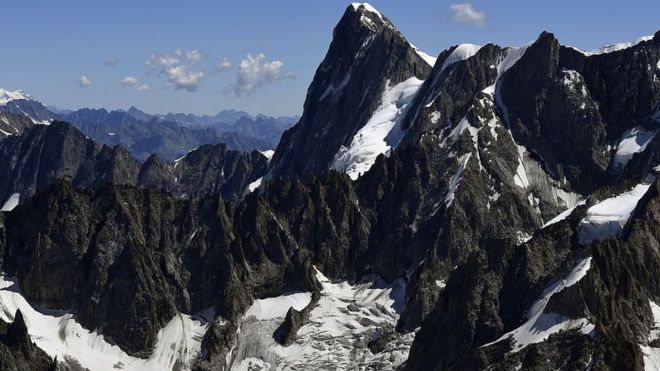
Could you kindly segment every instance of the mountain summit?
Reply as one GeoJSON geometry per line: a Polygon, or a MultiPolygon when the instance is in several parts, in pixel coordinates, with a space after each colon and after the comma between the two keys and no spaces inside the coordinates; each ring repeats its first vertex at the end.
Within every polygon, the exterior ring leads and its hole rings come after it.
{"type": "Polygon", "coordinates": [[[275,152],[272,163],[272,176],[295,175],[303,177],[321,172],[335,163],[341,162],[339,152],[350,147],[355,137],[384,102],[384,98],[390,101],[405,101],[428,75],[432,67],[392,24],[389,20],[368,4],[355,4],[349,6],[334,30],[332,42],[326,55],[316,72],[306,97],[303,114],[296,126],[285,132],[275,152]]]}

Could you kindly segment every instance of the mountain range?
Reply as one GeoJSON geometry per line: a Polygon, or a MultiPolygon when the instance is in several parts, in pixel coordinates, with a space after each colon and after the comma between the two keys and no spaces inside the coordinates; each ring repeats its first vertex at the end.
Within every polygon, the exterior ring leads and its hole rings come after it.
{"type": "Polygon", "coordinates": [[[36,124],[45,124],[54,120],[65,121],[74,125],[86,135],[101,143],[111,145],[121,144],[134,156],[143,161],[154,153],[159,155],[163,160],[170,161],[181,157],[190,151],[202,145],[223,143],[233,150],[244,152],[255,150],[267,151],[275,148],[283,131],[295,124],[297,117],[271,117],[263,115],[253,116],[241,111],[225,110],[214,116],[186,114],[151,115],[132,107],[125,111],[121,110],[108,111],[104,109],[93,109],[85,108],[73,111],[46,106],[19,90],[12,92],[0,88],[0,112],[10,113],[29,118],[36,124]]]}
{"type": "MultiPolygon", "coordinates": [[[[231,151],[225,145],[203,146],[172,162],[137,151],[135,144],[118,141],[112,147],[95,142],[94,136],[59,119],[45,126],[11,113],[0,115],[0,128],[6,136],[0,143],[1,196],[6,200],[0,215],[0,253],[4,275],[0,277],[0,367],[8,369],[241,370],[297,369],[430,370],[650,370],[660,368],[660,69],[660,32],[632,43],[586,52],[564,45],[549,31],[520,47],[456,44],[432,58],[409,43],[391,21],[367,3],[349,5],[334,30],[332,42],[310,85],[300,119],[283,133],[273,153],[231,151]]],[[[179,128],[208,130],[212,119],[173,115],[165,119],[130,110],[125,112],[88,111],[67,114],[71,121],[103,122],[107,131],[118,127],[176,122],[179,128]]],[[[232,114],[226,128],[263,119],[232,114]]],[[[121,134],[136,141],[137,133],[121,134]]]]}

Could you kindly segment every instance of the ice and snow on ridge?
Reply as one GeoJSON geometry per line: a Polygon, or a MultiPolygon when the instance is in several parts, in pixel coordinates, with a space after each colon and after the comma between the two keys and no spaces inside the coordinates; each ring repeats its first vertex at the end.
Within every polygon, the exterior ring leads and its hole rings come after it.
{"type": "Polygon", "coordinates": [[[618,144],[613,160],[613,170],[617,171],[617,172],[622,170],[632,158],[635,153],[643,152],[656,135],[657,131],[647,131],[640,127],[636,127],[626,131],[622,136],[622,138],[618,144]]]}
{"type": "Polygon", "coordinates": [[[643,36],[632,42],[618,43],[606,45],[595,50],[588,52],[580,51],[584,54],[588,56],[595,55],[604,54],[618,51],[629,48],[638,44],[642,42],[648,41],[653,39],[653,36],[643,36]]]}
{"type": "Polygon", "coordinates": [[[383,153],[387,153],[398,145],[404,134],[399,121],[424,81],[412,77],[392,87],[388,83],[382,95],[380,106],[375,110],[372,116],[362,128],[356,133],[348,147],[342,146],[335,156],[331,168],[348,174],[352,179],[356,179],[373,165],[377,156],[383,153]]]}
{"type": "Polygon", "coordinates": [[[159,331],[155,348],[150,357],[145,359],[133,357],[124,352],[116,345],[110,344],[97,332],[84,329],[74,318],[72,314],[66,312],[35,308],[24,298],[15,279],[0,275],[0,317],[6,322],[12,322],[16,310],[20,310],[23,315],[31,340],[51,357],[56,357],[61,361],[71,358],[79,362],[82,367],[93,370],[110,370],[114,369],[131,370],[171,370],[178,366],[183,370],[190,370],[201,350],[201,342],[213,317],[212,309],[196,317],[179,314],[169,321],[164,328],[159,331]]]}
{"type": "Polygon", "coordinates": [[[409,43],[411,47],[416,53],[416,54],[424,60],[429,66],[433,67],[435,64],[437,60],[437,58],[430,55],[418,48],[414,45],[410,43],[409,43]]]}
{"type": "Polygon", "coordinates": [[[546,307],[551,297],[564,289],[574,285],[585,277],[591,266],[592,257],[587,257],[579,261],[573,268],[570,273],[560,280],[556,281],[545,288],[540,298],[536,300],[527,313],[528,320],[521,326],[514,330],[505,334],[494,342],[483,345],[482,347],[488,346],[509,338],[513,339],[513,352],[516,352],[529,345],[545,341],[551,335],[563,330],[577,329],[584,334],[592,334],[596,327],[585,318],[574,319],[555,313],[544,313],[546,307]]]}
{"type": "Polygon", "coordinates": [[[466,44],[461,44],[456,47],[445,60],[441,68],[442,71],[449,66],[457,62],[465,60],[475,55],[481,48],[481,46],[468,43],[464,43],[466,44]]]}
{"type": "Polygon", "coordinates": [[[652,185],[655,180],[654,176],[648,176],[646,180],[636,186],[632,189],[626,192],[599,202],[588,209],[585,218],[581,220],[578,229],[578,235],[580,244],[587,244],[597,240],[603,240],[620,235],[641,198],[645,195],[652,185]]]}

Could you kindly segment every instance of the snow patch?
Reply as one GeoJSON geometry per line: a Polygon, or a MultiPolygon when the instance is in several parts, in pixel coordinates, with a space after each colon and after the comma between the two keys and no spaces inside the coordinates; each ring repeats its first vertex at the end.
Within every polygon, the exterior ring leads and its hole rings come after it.
{"type": "Polygon", "coordinates": [[[248,185],[248,192],[253,192],[261,187],[262,182],[264,177],[260,177],[260,178],[254,181],[248,185]]]}
{"type": "Polygon", "coordinates": [[[269,161],[271,160],[273,156],[275,151],[273,150],[267,150],[263,151],[260,151],[261,154],[265,156],[268,160],[269,161]]]}
{"type": "Polygon", "coordinates": [[[356,133],[348,147],[342,146],[335,156],[331,168],[348,174],[352,179],[356,179],[373,165],[378,155],[388,152],[397,147],[405,132],[401,130],[399,121],[405,112],[409,104],[421,86],[424,81],[412,77],[392,87],[388,84],[382,95],[380,106],[375,110],[372,116],[362,128],[356,133]]]}
{"type": "MultiPolygon", "coordinates": [[[[644,355],[644,369],[648,371],[656,371],[660,370],[660,349],[645,345],[639,345],[644,355]]],[[[649,301],[650,308],[654,319],[654,324],[649,334],[648,339],[649,342],[657,339],[660,337],[660,307],[654,301],[649,301]]]]}
{"type": "Polygon", "coordinates": [[[463,173],[472,154],[473,153],[468,153],[458,158],[459,164],[455,174],[451,178],[449,182],[448,189],[447,193],[445,197],[445,204],[448,209],[453,202],[455,193],[459,186],[462,178],[463,173]]]}
{"type": "Polygon", "coordinates": [[[523,160],[525,152],[526,151],[524,147],[516,144],[518,151],[519,156],[518,157],[518,165],[516,169],[516,173],[514,176],[514,183],[519,187],[525,189],[529,187],[530,185],[525,168],[523,164],[523,160]]]}
{"type": "Polygon", "coordinates": [[[20,197],[20,193],[14,193],[7,199],[0,210],[1,211],[7,212],[8,211],[12,211],[19,203],[20,197]]]}
{"type": "Polygon", "coordinates": [[[12,322],[16,310],[20,310],[23,315],[31,340],[51,357],[56,357],[60,360],[72,357],[84,367],[93,370],[171,370],[180,365],[182,370],[189,370],[200,353],[202,340],[213,317],[212,309],[198,316],[193,317],[183,314],[179,314],[169,321],[164,328],[158,332],[156,348],[148,359],[135,358],[125,353],[117,346],[109,343],[97,332],[84,329],[74,318],[72,314],[62,311],[57,311],[34,307],[26,301],[21,293],[16,280],[5,276],[0,276],[0,318],[7,322],[12,322]]]}
{"type": "Polygon", "coordinates": [[[555,224],[567,218],[577,207],[585,204],[587,200],[581,200],[578,202],[573,206],[567,209],[556,216],[544,224],[541,228],[542,229],[554,224],[555,224]]]}
{"type": "Polygon", "coordinates": [[[619,172],[623,170],[627,164],[632,158],[635,153],[643,152],[656,135],[656,131],[647,131],[639,127],[635,127],[626,131],[622,136],[622,138],[616,147],[617,149],[613,159],[613,170],[619,172]]]}
{"type": "Polygon", "coordinates": [[[629,219],[640,199],[647,193],[656,177],[650,176],[644,181],[633,188],[633,189],[613,197],[604,200],[596,204],[588,209],[585,218],[581,220],[578,229],[578,235],[580,244],[584,245],[592,242],[596,240],[600,241],[609,238],[619,236],[629,219]]]}

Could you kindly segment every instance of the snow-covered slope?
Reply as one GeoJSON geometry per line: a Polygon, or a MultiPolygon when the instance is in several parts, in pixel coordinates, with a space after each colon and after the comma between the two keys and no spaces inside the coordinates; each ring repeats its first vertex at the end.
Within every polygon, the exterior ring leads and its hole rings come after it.
{"type": "Polygon", "coordinates": [[[656,136],[656,131],[648,131],[641,128],[634,128],[625,132],[622,137],[616,148],[616,152],[613,159],[613,170],[618,171],[622,170],[632,158],[635,153],[643,152],[651,141],[656,136]]]}
{"type": "Polygon", "coordinates": [[[578,262],[567,276],[549,285],[543,292],[541,296],[532,306],[529,310],[527,316],[528,320],[523,325],[512,331],[505,334],[497,340],[483,346],[488,346],[509,338],[513,339],[513,352],[517,352],[529,345],[541,342],[545,340],[551,335],[564,330],[577,329],[584,334],[591,334],[595,327],[585,318],[573,319],[554,313],[546,313],[545,308],[552,296],[566,288],[576,284],[586,275],[591,266],[591,257],[582,259],[578,262]]]}
{"type": "Polygon", "coordinates": [[[209,326],[209,320],[213,318],[212,310],[195,317],[183,314],[176,315],[159,333],[156,346],[150,357],[146,359],[136,358],[125,353],[117,346],[105,340],[103,336],[94,331],[86,330],[77,322],[72,314],[62,311],[56,311],[30,305],[23,296],[16,280],[5,276],[0,276],[0,319],[12,323],[14,315],[18,309],[23,315],[30,337],[34,343],[52,357],[56,357],[60,360],[76,363],[90,370],[151,370],[155,371],[166,370],[189,370],[200,353],[202,339],[209,326]]]}
{"type": "Polygon", "coordinates": [[[649,176],[645,181],[639,184],[632,189],[616,196],[606,199],[594,205],[587,210],[587,216],[580,222],[579,231],[579,240],[581,244],[586,244],[596,240],[602,240],[618,236],[622,232],[639,201],[646,193],[650,188],[655,180],[655,177],[649,176]]]}
{"type": "Polygon", "coordinates": [[[398,145],[404,134],[400,127],[399,119],[403,116],[408,105],[424,81],[412,77],[392,87],[388,86],[383,93],[380,105],[369,120],[356,134],[348,147],[341,146],[330,168],[347,173],[352,179],[356,179],[370,168],[379,154],[386,153],[398,145]]]}

